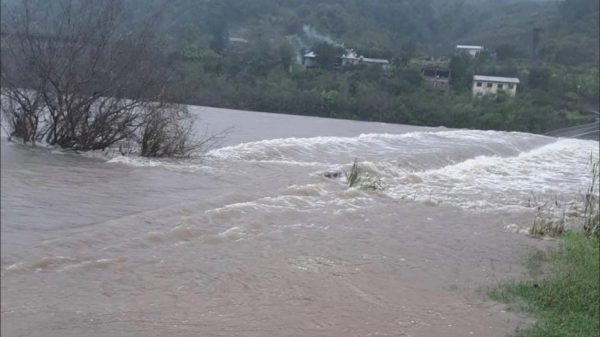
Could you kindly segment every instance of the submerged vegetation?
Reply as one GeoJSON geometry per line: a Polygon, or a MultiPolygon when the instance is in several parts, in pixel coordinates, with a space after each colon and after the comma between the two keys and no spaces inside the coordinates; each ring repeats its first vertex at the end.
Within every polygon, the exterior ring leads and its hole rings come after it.
{"type": "Polygon", "coordinates": [[[517,332],[517,337],[555,337],[570,336],[591,337],[600,335],[600,314],[600,261],[599,238],[571,232],[563,235],[562,246],[558,252],[549,253],[544,259],[551,267],[550,276],[540,281],[528,281],[515,284],[502,286],[491,293],[491,297],[496,300],[507,303],[512,303],[512,307],[517,310],[523,310],[531,313],[539,320],[534,326],[517,332]]]}
{"type": "Polygon", "coordinates": [[[367,171],[360,167],[357,159],[355,159],[349,171],[344,172],[348,186],[349,187],[357,187],[361,189],[371,190],[376,191],[381,191],[385,190],[385,186],[381,180],[376,177],[372,177],[367,171]]]}
{"type": "MultiPolygon", "coordinates": [[[[598,185],[600,180],[599,162],[590,157],[590,183],[582,198],[581,202],[562,203],[558,199],[536,206],[536,213],[532,225],[529,230],[529,234],[533,236],[544,236],[557,237],[569,230],[581,231],[584,235],[600,237],[600,228],[599,189],[598,185]]],[[[534,197],[534,203],[537,203],[534,197]]],[[[531,205],[531,198],[529,202],[531,205]]]]}
{"type": "Polygon", "coordinates": [[[348,187],[353,187],[358,183],[360,175],[360,168],[359,168],[357,159],[355,159],[351,168],[350,171],[346,172],[345,173],[346,178],[348,183],[348,187]]]}
{"type": "Polygon", "coordinates": [[[535,217],[532,225],[529,230],[529,234],[533,236],[546,236],[555,237],[559,236],[565,232],[565,217],[564,213],[560,218],[556,218],[550,217],[545,218],[541,215],[539,210],[535,217]]]}

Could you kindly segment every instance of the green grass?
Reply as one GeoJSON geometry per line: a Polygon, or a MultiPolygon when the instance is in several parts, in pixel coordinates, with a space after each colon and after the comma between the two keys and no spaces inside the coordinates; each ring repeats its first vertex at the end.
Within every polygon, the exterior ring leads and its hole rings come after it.
{"type": "Polygon", "coordinates": [[[540,282],[531,281],[501,286],[490,294],[493,299],[501,302],[510,303],[513,309],[523,310],[532,314],[538,319],[537,323],[528,329],[516,331],[517,337],[595,337],[600,335],[600,249],[598,237],[569,232],[562,236],[562,245],[560,250],[542,257],[537,257],[550,263],[551,271],[549,276],[540,282]]]}

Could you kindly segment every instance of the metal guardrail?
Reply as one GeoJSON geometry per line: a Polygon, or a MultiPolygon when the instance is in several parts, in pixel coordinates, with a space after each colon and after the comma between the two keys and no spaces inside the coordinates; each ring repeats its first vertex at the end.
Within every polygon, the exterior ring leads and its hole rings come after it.
{"type": "Polygon", "coordinates": [[[598,121],[590,123],[584,124],[568,127],[555,130],[545,133],[545,135],[551,136],[560,134],[581,129],[592,128],[597,128],[599,127],[599,123],[598,121]]]}
{"type": "Polygon", "coordinates": [[[595,122],[581,125],[565,128],[554,130],[545,134],[546,136],[559,137],[569,138],[588,139],[600,140],[600,120],[595,122]]]}
{"type": "Polygon", "coordinates": [[[551,131],[543,134],[547,136],[571,138],[588,139],[600,140],[600,112],[595,110],[587,110],[592,114],[597,116],[596,121],[589,123],[563,128],[551,131]]]}

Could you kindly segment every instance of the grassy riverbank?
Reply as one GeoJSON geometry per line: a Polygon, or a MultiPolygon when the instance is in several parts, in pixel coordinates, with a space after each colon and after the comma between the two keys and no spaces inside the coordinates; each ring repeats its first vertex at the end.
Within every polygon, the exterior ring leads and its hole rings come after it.
{"type": "Polygon", "coordinates": [[[530,328],[517,331],[516,336],[521,337],[565,337],[570,336],[577,337],[600,336],[600,244],[598,237],[587,237],[581,234],[573,233],[567,233],[562,238],[562,244],[560,250],[540,256],[535,257],[538,263],[548,263],[550,268],[549,275],[540,282],[530,281],[502,286],[490,294],[493,299],[510,304],[513,309],[529,312],[537,318],[538,322],[530,328]]]}

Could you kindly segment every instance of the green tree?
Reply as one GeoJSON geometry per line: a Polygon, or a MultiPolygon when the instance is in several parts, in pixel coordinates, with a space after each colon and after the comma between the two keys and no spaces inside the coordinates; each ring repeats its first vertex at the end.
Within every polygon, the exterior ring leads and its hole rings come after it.
{"type": "Polygon", "coordinates": [[[450,61],[449,66],[451,73],[451,85],[457,90],[463,90],[469,87],[471,83],[473,74],[471,69],[472,63],[471,59],[467,56],[461,56],[453,56],[450,61]]]}
{"type": "Polygon", "coordinates": [[[513,45],[511,44],[502,44],[497,47],[496,48],[496,56],[499,61],[505,61],[516,58],[520,57],[521,55],[520,51],[513,45]]]}
{"type": "Polygon", "coordinates": [[[282,66],[284,71],[290,71],[295,54],[293,47],[288,43],[287,42],[282,44],[278,47],[278,52],[279,60],[282,66]]]}
{"type": "Polygon", "coordinates": [[[550,72],[547,68],[543,67],[537,67],[530,69],[528,78],[527,83],[530,88],[541,89],[547,89],[549,84],[550,76],[550,72]]]}
{"type": "Polygon", "coordinates": [[[316,55],[317,64],[321,67],[325,69],[332,69],[339,63],[338,59],[342,54],[338,48],[330,44],[326,43],[318,43],[313,49],[316,55]]]}

